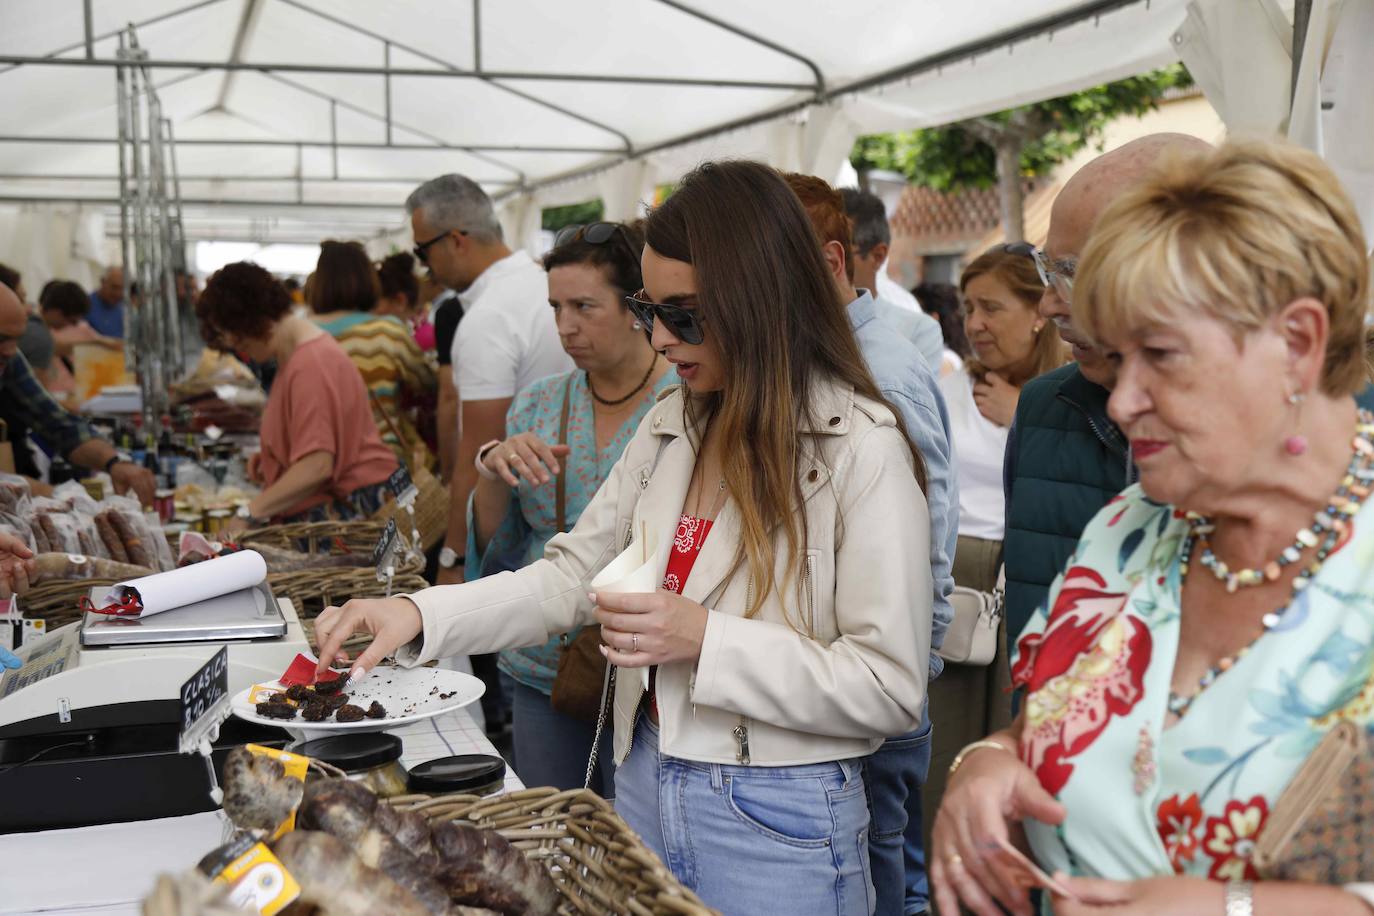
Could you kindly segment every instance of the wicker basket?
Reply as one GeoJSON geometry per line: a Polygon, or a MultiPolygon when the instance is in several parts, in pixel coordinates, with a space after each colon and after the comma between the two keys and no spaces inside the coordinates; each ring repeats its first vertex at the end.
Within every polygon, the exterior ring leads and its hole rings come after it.
{"type": "MultiPolygon", "coordinates": [[[[356,567],[329,567],[268,574],[267,581],[276,597],[290,599],[302,621],[315,617],[327,606],[355,598],[384,597],[386,584],[378,581],[370,562],[372,552],[385,526],[385,521],[363,520],[287,524],[267,527],[244,533],[239,544],[250,549],[255,543],[318,554],[348,553],[358,557],[360,565],[356,567]]],[[[429,586],[422,576],[423,559],[411,551],[396,569],[391,591],[395,594],[417,591],[429,586]]],[[[402,542],[408,543],[407,532],[401,531],[402,542]]]]}
{"type": "Polygon", "coordinates": [[[53,580],[36,585],[23,595],[22,606],[24,615],[29,618],[43,618],[49,630],[80,620],[83,614],[79,606],[80,600],[88,594],[93,587],[108,588],[120,580],[105,578],[93,578],[76,580],[53,580]]]}
{"type": "Polygon", "coordinates": [[[495,829],[529,857],[545,865],[564,899],[561,914],[634,914],[638,916],[677,914],[704,916],[715,913],[680,883],[604,799],[587,790],[560,791],[552,788],[536,788],[488,798],[460,795],[434,797],[406,796],[389,800],[399,809],[419,812],[432,822],[463,821],[495,829]]]}

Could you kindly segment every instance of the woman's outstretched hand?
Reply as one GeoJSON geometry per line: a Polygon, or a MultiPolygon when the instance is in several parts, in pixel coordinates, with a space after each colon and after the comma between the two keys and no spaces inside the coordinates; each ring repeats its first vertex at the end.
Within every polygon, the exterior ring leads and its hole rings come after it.
{"type": "Polygon", "coordinates": [[[380,599],[353,599],[338,607],[328,606],[315,621],[315,632],[319,655],[317,675],[322,675],[337,662],[347,663],[350,657],[341,651],[342,644],[354,633],[370,633],[373,637],[372,642],[353,663],[349,672],[350,679],[360,678],[399,648],[412,641],[423,632],[423,621],[417,606],[406,597],[380,599]]]}

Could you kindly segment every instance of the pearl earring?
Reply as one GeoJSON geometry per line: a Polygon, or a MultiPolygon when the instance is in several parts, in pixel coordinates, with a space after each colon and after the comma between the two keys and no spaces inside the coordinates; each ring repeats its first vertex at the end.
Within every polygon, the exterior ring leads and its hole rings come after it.
{"type": "Polygon", "coordinates": [[[632,325],[632,329],[636,331],[642,330],[642,325],[640,321],[635,320],[632,325]]]}
{"type": "MultiPolygon", "coordinates": [[[[1286,437],[1284,441],[1284,448],[1288,454],[1295,457],[1303,455],[1308,450],[1308,440],[1301,433],[1295,433],[1286,437]]],[[[1300,391],[1288,395],[1287,403],[1296,409],[1297,416],[1295,426],[1300,426],[1301,420],[1301,406],[1305,398],[1305,394],[1300,391]]]]}

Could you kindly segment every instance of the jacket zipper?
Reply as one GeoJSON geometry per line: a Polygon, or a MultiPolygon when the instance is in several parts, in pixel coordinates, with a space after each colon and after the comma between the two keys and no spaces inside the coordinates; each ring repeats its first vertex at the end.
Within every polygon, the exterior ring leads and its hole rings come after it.
{"type": "Polygon", "coordinates": [[[807,605],[808,617],[808,628],[811,633],[815,634],[815,609],[813,573],[814,558],[808,553],[804,560],[802,572],[802,584],[807,605]]]}
{"type": "MultiPolygon", "coordinates": [[[[611,672],[610,695],[609,699],[611,703],[610,716],[614,730],[614,717],[616,685],[615,670],[611,672]]],[[[633,515],[626,529],[622,546],[622,552],[628,548],[633,537],[634,525],[633,515]]],[[[626,755],[626,760],[634,747],[635,725],[632,721],[626,755]]]]}
{"type": "MultiPolygon", "coordinates": [[[[746,718],[741,715],[737,726],[732,730],[732,734],[736,741],[738,748],[736,758],[740,765],[750,765],[749,733],[746,718]]],[[[754,584],[752,571],[747,582],[745,612],[752,606],[752,595],[754,584]]]]}

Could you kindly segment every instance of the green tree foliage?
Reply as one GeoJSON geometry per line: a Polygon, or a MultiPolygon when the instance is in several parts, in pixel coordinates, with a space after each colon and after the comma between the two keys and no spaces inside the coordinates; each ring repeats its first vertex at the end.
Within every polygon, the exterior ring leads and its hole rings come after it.
{"type": "Polygon", "coordinates": [[[583,224],[600,221],[604,214],[604,202],[599,198],[589,201],[544,209],[541,213],[541,228],[546,231],[556,232],[568,225],[583,224]]]}
{"type": "Polygon", "coordinates": [[[1100,142],[1103,129],[1111,120],[1124,115],[1142,115],[1157,108],[1159,100],[1167,89],[1192,86],[1191,77],[1181,63],[1157,71],[1107,84],[1066,96],[941,127],[859,137],[850,157],[856,170],[880,169],[898,172],[916,184],[943,190],[993,187],[999,180],[995,142],[1000,138],[1014,138],[1020,143],[1019,167],[1022,177],[1042,176],[1092,142],[1100,142]]]}

